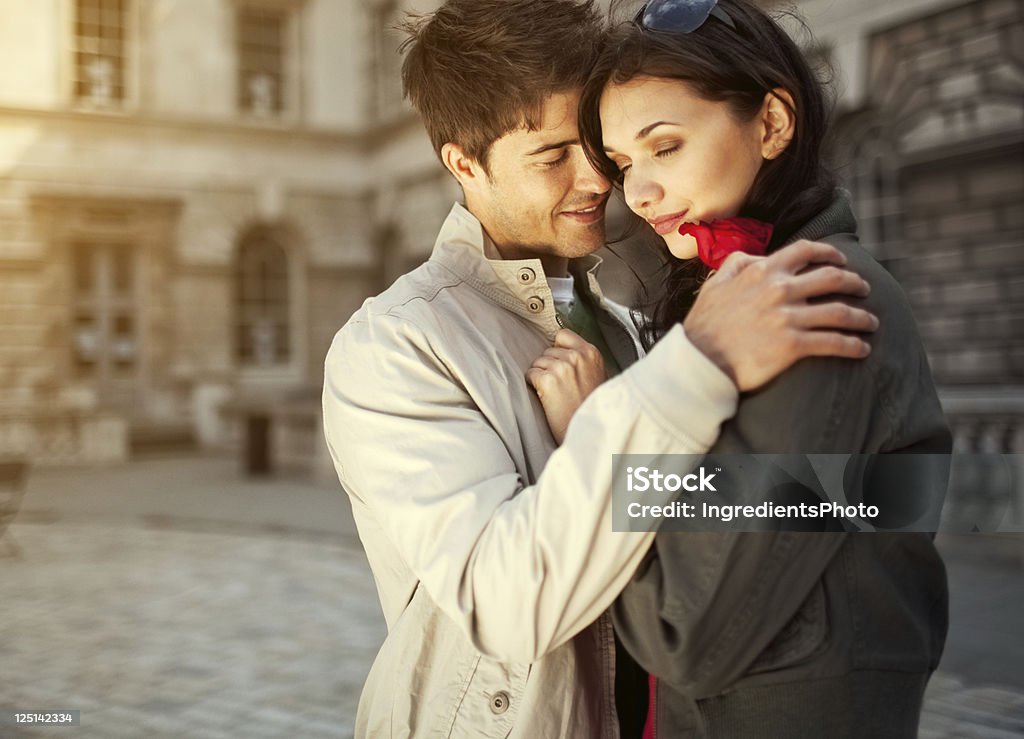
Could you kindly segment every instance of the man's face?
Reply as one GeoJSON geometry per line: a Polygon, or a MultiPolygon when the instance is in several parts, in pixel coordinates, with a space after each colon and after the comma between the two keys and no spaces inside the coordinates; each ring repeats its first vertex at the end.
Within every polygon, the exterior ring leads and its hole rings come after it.
{"type": "Polygon", "coordinates": [[[592,253],[605,244],[604,212],[611,184],[591,167],[580,144],[576,118],[580,91],[552,95],[544,102],[538,130],[518,129],[492,143],[488,160],[489,171],[467,195],[467,205],[482,224],[503,258],[512,259],[552,256],[574,258],[592,253]]]}

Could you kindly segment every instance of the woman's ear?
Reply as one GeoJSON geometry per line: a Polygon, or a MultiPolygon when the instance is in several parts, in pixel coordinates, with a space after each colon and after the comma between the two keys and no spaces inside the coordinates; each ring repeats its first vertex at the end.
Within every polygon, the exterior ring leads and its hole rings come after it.
{"type": "Polygon", "coordinates": [[[775,88],[766,94],[761,113],[763,128],[761,147],[763,159],[772,160],[777,158],[787,149],[795,134],[796,130],[795,108],[792,97],[788,91],[783,88],[775,88]]]}

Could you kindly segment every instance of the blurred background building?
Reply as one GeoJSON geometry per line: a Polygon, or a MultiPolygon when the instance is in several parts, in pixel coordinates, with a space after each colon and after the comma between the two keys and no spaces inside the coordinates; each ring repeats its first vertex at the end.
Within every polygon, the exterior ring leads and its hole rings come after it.
{"type": "Polygon", "coordinates": [[[1022,0],[980,0],[975,2],[806,0],[798,5],[815,37],[811,51],[828,59],[836,69],[838,98],[833,140],[834,157],[846,186],[852,190],[863,237],[904,287],[914,309],[959,451],[1024,452],[1024,11],[1022,0]]]}
{"type": "Polygon", "coordinates": [[[138,448],[186,444],[220,448],[237,436],[235,420],[286,406],[285,422],[302,432],[303,439],[273,438],[279,451],[310,449],[320,435],[314,419],[324,354],[334,331],[382,282],[374,206],[379,187],[372,157],[389,133],[381,129],[365,77],[374,66],[373,11],[361,2],[334,0],[2,0],[0,12],[0,451],[52,462],[115,460],[138,448]]]}
{"type": "MultiPolygon", "coordinates": [[[[246,447],[253,469],[292,467],[326,474],[317,412],[323,360],[333,334],[364,299],[425,258],[458,190],[433,155],[419,122],[401,98],[398,24],[408,10],[430,11],[436,0],[0,0],[0,454],[28,456],[38,462],[88,462],[123,459],[135,450],[172,445],[219,449],[246,447]]],[[[806,0],[795,4],[814,37],[801,37],[810,53],[836,69],[837,110],[834,156],[855,198],[865,238],[905,287],[915,308],[961,449],[1024,450],[1024,4],[1019,0],[806,0]]]]}

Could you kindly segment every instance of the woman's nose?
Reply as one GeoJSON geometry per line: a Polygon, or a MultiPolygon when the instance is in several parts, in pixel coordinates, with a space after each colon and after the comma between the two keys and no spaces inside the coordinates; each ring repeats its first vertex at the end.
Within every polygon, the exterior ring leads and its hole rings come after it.
{"type": "Polygon", "coordinates": [[[655,181],[638,173],[630,172],[624,183],[624,197],[631,210],[641,215],[650,215],[649,211],[660,201],[663,195],[663,190],[655,181]]]}

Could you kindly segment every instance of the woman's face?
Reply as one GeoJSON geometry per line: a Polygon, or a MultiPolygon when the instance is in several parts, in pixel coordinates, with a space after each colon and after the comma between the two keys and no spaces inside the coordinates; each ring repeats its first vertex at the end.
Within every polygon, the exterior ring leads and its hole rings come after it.
{"type": "Polygon", "coordinates": [[[639,77],[622,84],[611,84],[605,89],[599,105],[605,152],[623,174],[625,201],[634,212],[648,221],[663,238],[670,252],[679,259],[690,259],[698,254],[694,237],[678,235],[679,226],[687,222],[709,221],[737,216],[764,161],[769,135],[761,114],[746,123],[737,121],[726,103],[709,101],[697,96],[685,82],[665,78],[639,77]]]}

